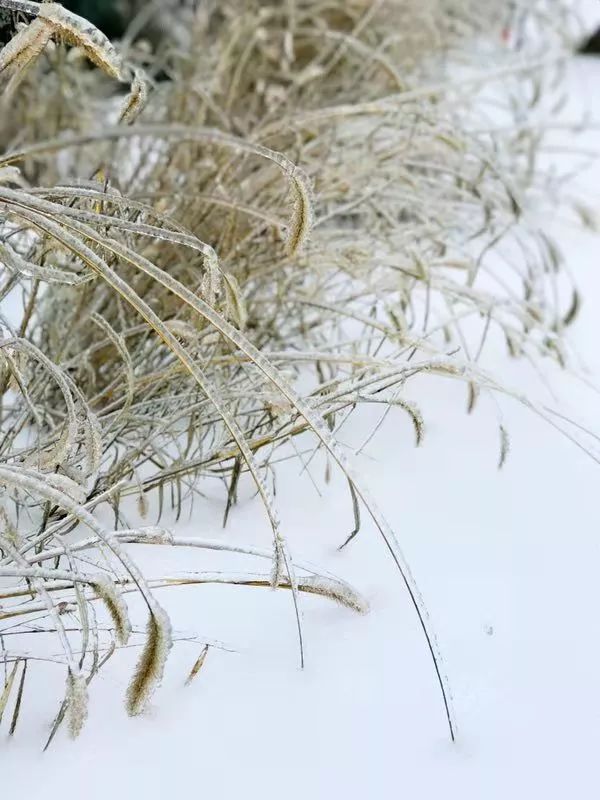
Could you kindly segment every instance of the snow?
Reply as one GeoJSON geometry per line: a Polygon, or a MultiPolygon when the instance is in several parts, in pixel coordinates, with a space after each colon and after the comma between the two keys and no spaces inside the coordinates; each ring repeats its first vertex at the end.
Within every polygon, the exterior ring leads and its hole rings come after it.
{"type": "MultiPolygon", "coordinates": [[[[458,722],[458,741],[450,743],[435,675],[414,612],[382,543],[366,520],[357,539],[342,553],[336,549],[353,526],[346,482],[336,477],[326,486],[323,461],[315,458],[310,471],[321,494],[295,461],[282,464],[277,477],[278,506],[293,553],[348,580],[369,600],[371,612],[363,617],[317,597],[302,597],[307,664],[301,671],[290,593],[229,586],[174,587],[159,593],[177,631],[192,631],[215,644],[191,686],[183,683],[202,646],[181,641],[174,648],[163,685],[147,714],[132,720],[125,715],[122,699],[137,652],[118,654],[91,686],[90,718],[79,740],[71,743],[62,730],[47,753],[40,753],[62,689],[64,669],[45,664],[29,670],[30,685],[15,738],[2,734],[0,757],[2,796],[63,797],[160,799],[187,794],[219,798],[386,798],[488,800],[511,798],[597,798],[596,766],[600,712],[598,613],[600,606],[598,464],[527,409],[508,399],[498,398],[513,446],[504,470],[497,472],[499,441],[495,403],[483,395],[473,415],[467,417],[465,385],[431,376],[410,385],[409,397],[421,407],[428,428],[423,446],[416,449],[410,423],[401,411],[392,412],[357,461],[404,549],[425,598],[444,654],[458,722]]],[[[547,223],[562,245],[585,302],[571,337],[591,380],[600,383],[598,238],[569,226],[558,216],[547,223]]],[[[543,366],[557,398],[556,402],[528,364],[509,360],[500,349],[487,355],[486,365],[507,384],[556,407],[598,431],[598,394],[571,375],[543,366]]],[[[225,533],[221,528],[222,503],[216,492],[204,501],[202,513],[176,524],[177,534],[268,546],[269,532],[259,504],[248,488],[225,533]]],[[[247,557],[201,551],[172,552],[166,548],[142,553],[141,561],[152,574],[171,574],[188,569],[256,569],[247,557]]],[[[578,62],[571,80],[581,99],[600,120],[600,98],[592,95],[600,83],[600,62],[578,62]]],[[[349,449],[362,443],[378,418],[372,412],[355,418],[342,439],[349,449]]],[[[599,164],[583,175],[588,203],[598,210],[599,164]]],[[[563,132],[563,142],[588,149],[598,146],[593,132],[574,142],[563,132]]]]}

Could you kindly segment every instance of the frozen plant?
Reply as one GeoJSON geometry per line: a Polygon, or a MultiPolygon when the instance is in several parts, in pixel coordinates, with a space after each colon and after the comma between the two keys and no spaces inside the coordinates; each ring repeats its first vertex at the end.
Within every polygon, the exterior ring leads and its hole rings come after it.
{"type": "MultiPolygon", "coordinates": [[[[537,163],[544,127],[522,122],[548,107],[568,51],[571,14],[560,0],[504,4],[463,0],[294,0],[284,3],[233,0],[182,6],[177,46],[168,38],[154,49],[131,34],[119,45],[55,3],[0,0],[0,6],[26,15],[15,37],[0,52],[0,70],[7,75],[2,100],[12,110],[0,120],[0,302],[22,301],[18,322],[3,318],[0,483],[4,488],[0,572],[0,628],[18,642],[31,614],[42,614],[61,643],[67,677],[66,694],[51,734],[68,712],[69,730],[77,735],[85,718],[87,685],[132,629],[124,594],[136,590],[149,612],[142,651],[125,700],[129,713],[140,713],[160,681],[175,632],[153,593],[158,587],[215,582],[289,590],[303,660],[301,594],[322,595],[358,612],[367,607],[356,591],[337,579],[318,573],[290,551],[270,487],[276,463],[300,437],[313,442],[348,479],[351,526],[339,533],[342,546],[359,533],[363,513],[371,516],[405,583],[432,657],[451,736],[454,726],[446,681],[426,608],[397,540],[338,441],[337,431],[356,407],[375,404],[407,414],[420,444],[425,422],[405,391],[415,375],[450,377],[465,383],[470,411],[481,392],[507,393],[485,370],[485,343],[491,331],[500,332],[511,355],[569,363],[563,333],[577,313],[579,295],[563,285],[560,253],[531,217],[531,208],[552,202],[559,188],[537,163]],[[160,515],[168,501],[178,514],[186,505],[202,515],[202,482],[223,482],[226,521],[245,477],[255,484],[273,540],[270,551],[179,537],[145,524],[149,495],[156,494],[160,515]],[[264,573],[191,573],[186,577],[143,575],[134,558],[137,545],[189,549],[221,549],[270,563],[264,573]],[[138,498],[139,525],[128,524],[125,500],[138,498]],[[114,512],[114,528],[99,524],[96,512],[106,506],[114,512]],[[489,108],[502,111],[503,125],[490,124],[489,108]],[[98,600],[107,608],[108,626],[97,615],[98,600]]],[[[0,651],[8,670],[0,711],[16,695],[17,718],[29,653],[19,645],[0,651]]],[[[506,459],[509,435],[499,420],[499,463],[506,459]]],[[[559,425],[549,411],[531,408],[559,425]]],[[[562,421],[567,436],[579,434],[562,421]]]]}

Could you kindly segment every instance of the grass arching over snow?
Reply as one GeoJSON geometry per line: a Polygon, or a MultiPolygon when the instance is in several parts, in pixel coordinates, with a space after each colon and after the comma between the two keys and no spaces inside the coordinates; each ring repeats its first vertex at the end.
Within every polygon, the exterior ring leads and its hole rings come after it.
{"type": "MultiPolygon", "coordinates": [[[[245,549],[248,557],[271,560],[270,572],[243,578],[248,585],[290,589],[303,659],[300,596],[311,591],[361,611],[365,604],[349,586],[311,570],[289,551],[270,484],[278,451],[298,435],[311,435],[349,479],[349,502],[358,532],[361,510],[371,515],[410,593],[434,662],[452,736],[453,722],[440,657],[422,599],[394,534],[336,440],[335,431],[357,404],[385,403],[409,414],[419,442],[424,422],[403,392],[411,377],[422,374],[449,376],[465,382],[471,409],[481,391],[502,391],[480,364],[490,328],[501,331],[511,355],[568,361],[561,334],[577,313],[578,295],[561,290],[560,255],[545,233],[528,224],[528,209],[557,190],[556,181],[536,168],[543,128],[527,127],[560,73],[566,10],[556,1],[507,13],[494,3],[440,2],[261,3],[231,2],[196,10],[187,21],[187,40],[149,52],[132,44],[124,55],[85,22],[53,4],[0,1],[33,19],[0,53],[0,66],[11,73],[4,90],[0,169],[2,298],[24,298],[19,321],[5,324],[0,479],[5,488],[0,626],[27,625],[29,614],[43,614],[60,641],[68,678],[58,724],[67,713],[73,734],[84,724],[87,685],[130,630],[124,593],[138,590],[148,610],[147,638],[126,698],[129,712],[138,713],[160,681],[172,641],[170,622],[154,596],[153,581],[135,566],[135,543],[201,548],[152,526],[129,526],[121,501],[136,495],[142,518],[150,491],[181,509],[208,476],[226,484],[226,515],[235,501],[240,477],[247,472],[260,496],[272,534],[272,550],[245,549]],[[94,601],[102,600],[113,622],[103,643],[94,601]],[[93,512],[105,505],[114,510],[114,529],[101,525],[93,512]],[[131,84],[115,112],[115,79],[131,84]],[[505,125],[490,124],[487,111],[500,103],[505,125]],[[501,276],[488,256],[510,251],[501,276]],[[77,631],[65,629],[65,603],[77,631]]],[[[18,690],[14,662],[25,676],[27,651],[4,654],[9,670],[5,704],[18,690]]],[[[500,464],[507,454],[507,433],[500,424],[500,464]]]]}

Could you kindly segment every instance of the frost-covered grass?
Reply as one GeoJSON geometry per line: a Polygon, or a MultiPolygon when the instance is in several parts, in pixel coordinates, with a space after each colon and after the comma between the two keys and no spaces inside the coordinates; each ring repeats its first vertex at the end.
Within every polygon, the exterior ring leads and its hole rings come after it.
{"type": "MultiPolygon", "coordinates": [[[[429,421],[408,394],[415,381],[436,393],[446,377],[462,384],[468,409],[511,396],[593,455],[594,436],[556,413],[556,403],[538,402],[491,375],[486,353],[501,341],[507,354],[537,365],[548,362],[576,370],[565,330],[575,321],[581,303],[559,249],[539,218],[555,211],[563,194],[563,177],[544,161],[549,124],[560,103],[560,80],[577,25],[560,0],[504,8],[493,2],[295,2],[284,4],[229,2],[183,10],[176,49],[168,37],[155,53],[126,40],[121,50],[59,5],[0,0],[0,5],[24,11],[32,19],[0,53],[0,66],[8,75],[0,133],[0,252],[4,319],[0,480],[5,487],[0,563],[5,703],[16,723],[37,658],[63,665],[68,686],[49,738],[65,716],[74,735],[80,732],[87,710],[87,686],[121,645],[142,648],[126,693],[127,710],[139,714],[160,682],[173,641],[201,644],[191,675],[204,668],[206,642],[171,625],[158,588],[221,583],[286,589],[302,665],[305,661],[302,599],[315,594],[361,612],[366,604],[354,588],[300,559],[278,517],[294,500],[294,489],[276,493],[278,473],[291,458],[308,475],[325,458],[327,479],[346,482],[348,520],[336,520],[334,538],[344,545],[364,528],[380,535],[402,579],[433,664],[451,737],[455,734],[447,679],[429,617],[395,532],[341,442],[351,413],[358,408],[405,414],[418,444],[429,421]],[[225,522],[248,485],[258,493],[271,543],[258,531],[240,544],[174,535],[165,528],[189,512],[200,530],[220,489],[225,522]],[[145,550],[184,552],[194,567],[181,575],[139,567],[145,550]],[[197,571],[196,549],[245,557],[241,569],[197,571]],[[60,656],[48,649],[49,633],[60,643],[60,656]]],[[[508,453],[508,428],[498,405],[493,461],[503,467],[508,453]]],[[[595,212],[579,196],[569,201],[580,223],[593,224],[595,212]]]]}

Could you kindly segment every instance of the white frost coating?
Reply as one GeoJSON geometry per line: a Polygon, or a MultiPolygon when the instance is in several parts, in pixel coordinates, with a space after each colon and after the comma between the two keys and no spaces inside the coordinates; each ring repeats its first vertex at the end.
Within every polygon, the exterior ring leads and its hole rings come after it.
{"type": "MultiPolygon", "coordinates": [[[[395,535],[323,420],[308,403],[300,397],[268,360],[242,333],[229,323],[210,306],[181,283],[149,261],[115,240],[108,240],[94,229],[73,220],[69,226],[89,240],[110,250],[133,266],[149,275],[172,292],[198,313],[243,353],[252,359],[255,365],[306,421],[354,486],[357,495],[365,504],[399,570],[417,614],[433,661],[442,694],[451,737],[454,738],[455,727],[451,705],[451,695],[443,669],[441,655],[425,604],[395,535]]],[[[195,362],[144,301],[133,294],[129,286],[93,251],[61,226],[33,211],[21,209],[19,213],[78,254],[150,323],[195,378],[226,424],[248,466],[262,498],[273,529],[276,554],[281,544],[278,533],[279,525],[270,494],[245,440],[235,421],[221,404],[216,394],[195,362]]],[[[290,574],[302,652],[302,636],[293,575],[292,561],[285,552],[286,568],[290,574]]]]}
{"type": "MultiPolygon", "coordinates": [[[[45,476],[22,467],[1,465],[0,470],[0,482],[18,488],[49,500],[67,511],[92,530],[101,541],[104,542],[126,569],[143,597],[150,612],[151,619],[158,620],[157,628],[161,638],[161,654],[165,660],[171,647],[170,630],[167,615],[155,599],[144,577],[135,563],[124,550],[112,533],[99,524],[95,518],[84,508],[73,501],[71,497],[49,483],[45,476]]],[[[49,599],[49,611],[52,615],[58,631],[64,633],[63,644],[72,675],[77,675],[79,670],[73,656],[61,619],[55,611],[52,601],[49,599]]],[[[147,700],[158,681],[150,682],[144,697],[147,700]]],[[[30,566],[16,551],[14,556],[19,558],[25,568],[30,566]]],[[[40,584],[40,591],[43,597],[48,596],[45,588],[40,584]]],[[[155,674],[162,675],[163,664],[160,670],[155,670],[155,674]]]]}
{"type": "Polygon", "coordinates": [[[67,677],[67,687],[66,691],[67,709],[68,728],[70,736],[74,739],[78,737],[83,727],[88,715],[88,697],[87,684],[84,676],[80,674],[73,674],[70,670],[67,677]]]}

